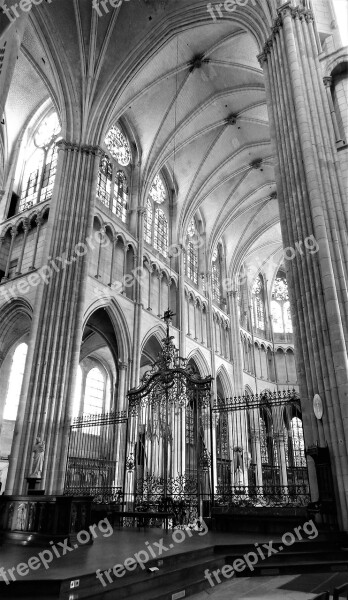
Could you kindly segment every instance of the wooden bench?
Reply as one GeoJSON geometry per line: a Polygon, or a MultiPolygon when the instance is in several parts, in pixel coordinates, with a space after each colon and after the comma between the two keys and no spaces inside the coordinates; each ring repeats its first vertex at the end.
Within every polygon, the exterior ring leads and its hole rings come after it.
{"type": "Polygon", "coordinates": [[[144,527],[144,529],[148,526],[148,522],[152,519],[161,520],[163,523],[164,521],[166,533],[168,533],[168,522],[169,518],[173,518],[174,514],[171,512],[159,512],[123,511],[113,510],[108,513],[112,519],[114,526],[117,519],[118,523],[118,526],[121,527],[121,522],[123,518],[131,518],[138,521],[138,527],[144,527]]]}

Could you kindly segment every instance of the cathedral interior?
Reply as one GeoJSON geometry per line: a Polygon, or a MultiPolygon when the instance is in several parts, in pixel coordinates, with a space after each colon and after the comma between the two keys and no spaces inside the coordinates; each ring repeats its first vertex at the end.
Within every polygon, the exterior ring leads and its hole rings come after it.
{"type": "Polygon", "coordinates": [[[0,0],[0,534],[3,544],[25,545],[74,536],[100,515],[113,514],[122,529],[144,524],[136,515],[141,512],[151,528],[186,528],[202,516],[210,530],[249,531],[286,531],[289,525],[311,517],[320,531],[341,535],[348,533],[348,217],[347,184],[348,94],[346,0],[228,0],[224,3],[177,0],[0,0]]]}

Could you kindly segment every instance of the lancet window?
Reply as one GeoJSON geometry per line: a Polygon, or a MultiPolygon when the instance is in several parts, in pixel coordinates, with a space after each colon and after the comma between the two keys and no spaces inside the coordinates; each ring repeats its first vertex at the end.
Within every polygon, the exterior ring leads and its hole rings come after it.
{"type": "Polygon", "coordinates": [[[115,215],[123,222],[127,224],[127,218],[129,206],[129,188],[128,184],[129,172],[129,167],[131,160],[131,156],[129,143],[127,139],[117,126],[113,126],[109,131],[104,142],[108,152],[105,152],[100,161],[97,184],[97,199],[105,205],[115,215]]]}
{"type": "Polygon", "coordinates": [[[26,343],[20,343],[17,347],[13,355],[7,392],[3,416],[4,420],[16,421],[20,397],[21,389],[25,366],[28,347],[26,343]]]}
{"type": "Polygon", "coordinates": [[[265,317],[264,294],[264,285],[262,276],[259,274],[254,283],[252,290],[252,318],[253,326],[259,329],[264,330],[265,326],[265,317]]]}
{"type": "Polygon", "coordinates": [[[285,273],[282,271],[278,271],[276,278],[273,285],[271,307],[272,312],[273,328],[275,333],[293,333],[288,292],[288,288],[285,273]]]}
{"type": "Polygon", "coordinates": [[[198,251],[196,242],[198,234],[195,223],[194,219],[192,219],[188,227],[186,241],[185,267],[185,272],[188,278],[192,280],[196,284],[198,284],[198,251]]]}
{"type": "Polygon", "coordinates": [[[150,189],[146,204],[146,209],[144,219],[144,237],[146,242],[151,245],[165,257],[168,257],[169,232],[168,219],[166,215],[168,208],[168,195],[163,180],[159,174],[155,177],[150,189]]]}
{"type": "Polygon", "coordinates": [[[33,205],[51,199],[56,174],[58,153],[56,142],[59,141],[61,128],[57,113],[53,112],[40,123],[30,141],[27,148],[27,158],[25,163],[21,186],[18,212],[22,212],[33,205]]]}
{"type": "Polygon", "coordinates": [[[221,262],[222,258],[221,257],[221,247],[222,246],[218,245],[213,254],[212,259],[212,288],[213,298],[219,305],[222,299],[221,290],[222,273],[221,262]]]}

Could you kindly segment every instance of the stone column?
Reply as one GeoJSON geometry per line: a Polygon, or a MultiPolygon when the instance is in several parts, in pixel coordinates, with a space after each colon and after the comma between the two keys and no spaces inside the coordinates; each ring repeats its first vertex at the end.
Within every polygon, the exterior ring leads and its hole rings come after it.
{"type": "MultiPolygon", "coordinates": [[[[141,348],[141,323],[143,306],[142,289],[140,276],[135,278],[134,297],[134,317],[133,340],[131,371],[129,382],[130,387],[135,387],[139,384],[140,372],[141,348]]],[[[139,206],[137,208],[137,231],[138,237],[137,264],[140,274],[143,270],[144,232],[144,216],[146,212],[146,208],[139,206]]],[[[150,278],[150,286],[151,284],[151,276],[150,278]]]]}
{"type": "Polygon", "coordinates": [[[162,284],[163,272],[159,271],[157,276],[159,281],[159,287],[158,306],[158,317],[162,317],[162,284]]]}
{"type": "Polygon", "coordinates": [[[95,276],[98,280],[101,277],[100,272],[101,254],[102,250],[102,246],[103,238],[105,235],[106,230],[104,226],[102,226],[99,231],[99,244],[98,251],[97,268],[97,272],[95,276]]]}
{"type": "Polygon", "coordinates": [[[323,80],[326,91],[328,103],[331,115],[332,122],[334,130],[336,140],[336,144],[342,142],[342,137],[339,130],[336,114],[331,94],[331,91],[332,77],[324,77],[323,80]]]}
{"type": "Polygon", "coordinates": [[[183,245],[179,245],[178,250],[178,269],[179,273],[178,286],[179,314],[177,317],[177,325],[180,332],[179,341],[180,339],[179,347],[181,357],[182,356],[186,356],[186,343],[187,323],[186,312],[185,289],[185,277],[184,258],[184,254],[185,250],[183,245]]]}
{"type": "Polygon", "coordinates": [[[110,280],[108,284],[111,288],[114,282],[114,269],[115,255],[115,251],[118,239],[117,235],[116,237],[112,239],[112,250],[110,268],[110,280]]]}
{"type": "Polygon", "coordinates": [[[28,220],[29,219],[25,219],[24,226],[24,234],[22,246],[20,255],[17,266],[16,275],[20,275],[22,266],[23,258],[27,239],[30,228],[30,226],[28,220]]]}
{"type": "Polygon", "coordinates": [[[40,229],[43,222],[43,220],[41,216],[37,216],[35,220],[37,225],[35,237],[33,255],[32,259],[32,263],[30,267],[30,270],[34,270],[35,268],[36,257],[40,233],[40,229]]]}
{"type": "Polygon", "coordinates": [[[259,58],[264,71],[266,96],[273,149],[282,234],[284,246],[294,247],[308,239],[312,240],[312,250],[305,248],[303,254],[298,251],[292,261],[286,261],[287,274],[297,352],[297,362],[306,446],[322,442],[320,427],[313,414],[312,403],[314,394],[319,393],[324,403],[323,429],[324,443],[328,442],[333,471],[340,528],[348,531],[348,361],[347,357],[348,321],[347,271],[348,249],[346,232],[348,225],[348,202],[345,198],[328,103],[323,83],[311,11],[288,2],[279,8],[272,34],[259,58]]]}
{"type": "Polygon", "coordinates": [[[212,384],[212,397],[214,401],[217,399],[216,371],[215,349],[216,347],[215,331],[213,315],[212,283],[211,277],[211,273],[207,271],[206,276],[206,292],[208,305],[207,318],[207,324],[208,348],[210,345],[211,357],[211,375],[213,379],[212,384]]]}
{"type": "Polygon", "coordinates": [[[92,227],[96,184],[99,161],[99,151],[97,147],[74,144],[62,140],[58,143],[59,153],[57,175],[53,193],[44,253],[43,263],[47,262],[47,278],[38,289],[28,353],[10,462],[6,493],[26,493],[26,476],[30,473],[33,444],[38,434],[45,441],[46,447],[42,478],[42,486],[48,494],[62,493],[75,383],[81,344],[85,294],[88,273],[87,252],[80,256],[74,251],[79,243],[87,246],[92,227]],[[55,266],[62,255],[66,257],[60,269],[49,267],[48,257],[55,257],[55,266]]]}
{"type": "Polygon", "coordinates": [[[8,280],[9,271],[14,243],[16,237],[18,232],[16,228],[12,226],[11,235],[11,239],[9,251],[7,259],[5,269],[5,273],[2,282],[4,282],[8,280]]]}

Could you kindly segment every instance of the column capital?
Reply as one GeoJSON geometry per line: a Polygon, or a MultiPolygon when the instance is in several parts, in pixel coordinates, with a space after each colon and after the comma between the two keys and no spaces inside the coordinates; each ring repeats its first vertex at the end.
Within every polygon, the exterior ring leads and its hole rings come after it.
{"type": "Polygon", "coordinates": [[[264,50],[263,52],[257,55],[257,59],[261,67],[262,69],[265,62],[266,64],[267,62],[267,54],[264,50]]]}
{"type": "Polygon", "coordinates": [[[328,88],[331,86],[333,79],[331,76],[325,76],[323,79],[324,86],[328,88]]]}
{"type": "Polygon", "coordinates": [[[144,215],[146,212],[146,207],[145,207],[140,206],[136,208],[137,213],[140,215],[144,215]]]}
{"type": "Polygon", "coordinates": [[[41,226],[44,220],[42,215],[41,214],[37,214],[35,218],[36,225],[39,227],[41,226]]]}
{"type": "Polygon", "coordinates": [[[31,227],[30,226],[30,222],[28,218],[26,217],[23,221],[23,226],[24,232],[28,232],[29,231],[31,227]]]}
{"type": "Polygon", "coordinates": [[[59,140],[56,145],[59,150],[70,152],[79,152],[93,155],[98,156],[102,156],[104,152],[99,146],[88,145],[84,144],[78,144],[66,141],[67,140],[59,140]]]}

